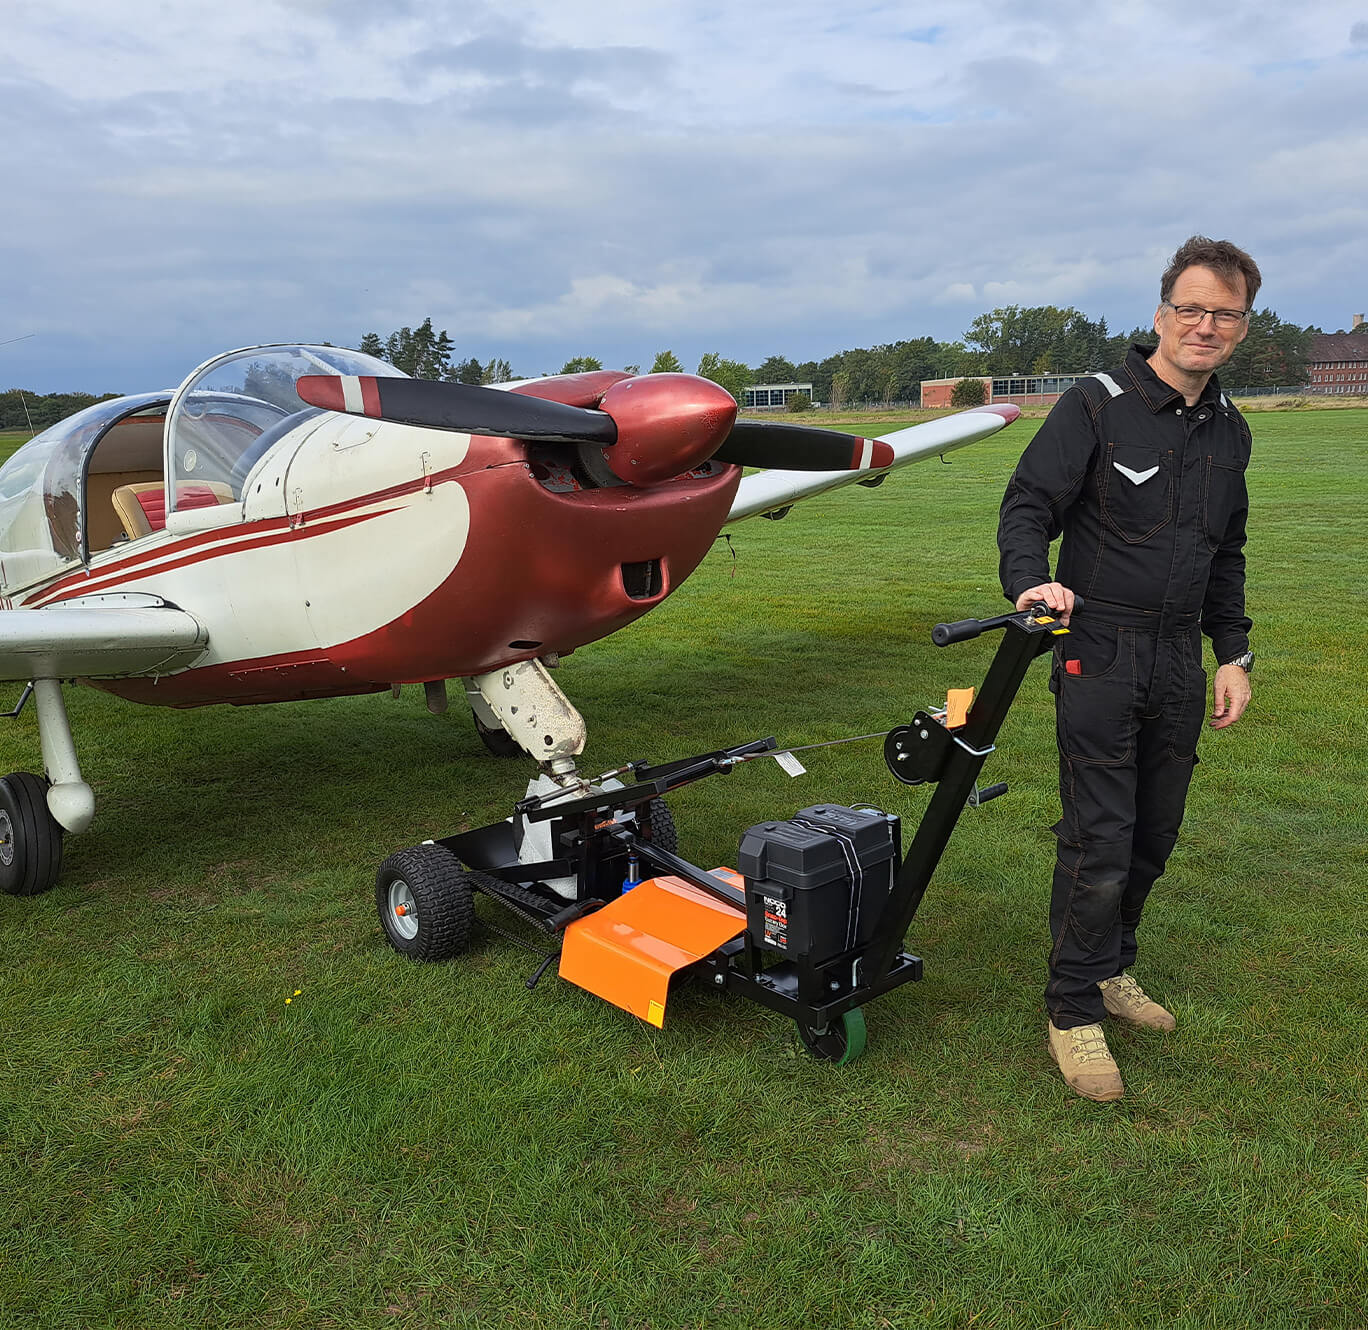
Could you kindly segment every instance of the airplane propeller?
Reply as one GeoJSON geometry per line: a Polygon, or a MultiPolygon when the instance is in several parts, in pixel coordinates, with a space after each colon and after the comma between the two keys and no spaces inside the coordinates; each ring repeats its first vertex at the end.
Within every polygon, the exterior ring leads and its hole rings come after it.
{"type": "Polygon", "coordinates": [[[295,388],[301,400],[315,407],[405,424],[487,436],[516,438],[542,443],[592,443],[607,447],[617,442],[617,427],[611,415],[540,398],[461,383],[364,376],[309,375],[298,378],[295,388]]]}
{"type": "Polygon", "coordinates": [[[708,460],[760,468],[804,471],[881,470],[894,464],[894,450],[884,442],[811,426],[759,421],[735,421],[736,401],[712,381],[689,375],[659,374],[620,379],[593,393],[598,409],[564,403],[531,393],[499,390],[457,383],[363,376],[302,376],[295,385],[300,398],[311,406],[406,424],[548,444],[591,445],[604,449],[603,460],[614,475],[635,485],[651,485],[683,473],[708,460]]]}

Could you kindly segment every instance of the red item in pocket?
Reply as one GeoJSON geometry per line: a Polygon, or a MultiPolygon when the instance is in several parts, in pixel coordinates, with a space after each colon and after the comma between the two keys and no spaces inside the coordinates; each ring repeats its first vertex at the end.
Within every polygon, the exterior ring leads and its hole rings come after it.
{"type": "Polygon", "coordinates": [[[1080,660],[1075,659],[1065,660],[1065,668],[1067,673],[1071,675],[1081,675],[1082,671],[1082,664],[1080,660]]]}

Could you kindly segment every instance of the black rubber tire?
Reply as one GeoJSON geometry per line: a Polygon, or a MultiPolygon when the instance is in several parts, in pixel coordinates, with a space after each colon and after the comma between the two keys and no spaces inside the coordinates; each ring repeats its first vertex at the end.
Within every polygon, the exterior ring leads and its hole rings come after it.
{"type": "Polygon", "coordinates": [[[30,772],[11,773],[0,781],[0,890],[11,895],[30,897],[45,892],[55,885],[61,870],[63,854],[63,830],[49,812],[46,801],[47,783],[30,772]]]}
{"type": "Polygon", "coordinates": [[[645,805],[642,813],[637,816],[644,822],[642,830],[648,833],[648,837],[651,842],[668,853],[678,853],[678,831],[670,809],[663,799],[655,798],[645,805]]]}
{"type": "Polygon", "coordinates": [[[857,1007],[849,1010],[823,1027],[815,1028],[801,1020],[796,1021],[799,1038],[806,1050],[814,1057],[843,1067],[857,1059],[866,1049],[867,1032],[862,1009],[857,1007]]]}
{"type": "Polygon", "coordinates": [[[448,960],[467,948],[475,916],[472,885],[453,854],[443,847],[433,844],[404,849],[386,858],[376,876],[376,903],[386,938],[397,951],[416,961],[433,962],[448,960]],[[395,907],[395,898],[406,885],[412,904],[412,932],[407,932],[395,907]]]}
{"type": "Polygon", "coordinates": [[[524,749],[501,727],[488,728],[472,710],[471,715],[477,732],[485,748],[494,756],[502,758],[514,757],[524,755],[524,749]]]}

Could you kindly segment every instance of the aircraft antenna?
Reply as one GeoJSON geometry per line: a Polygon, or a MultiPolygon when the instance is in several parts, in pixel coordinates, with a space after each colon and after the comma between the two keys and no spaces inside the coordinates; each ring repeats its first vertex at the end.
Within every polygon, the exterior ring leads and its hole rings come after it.
{"type": "MultiPolygon", "coordinates": [[[[30,439],[36,435],[25,397],[22,389],[15,389],[19,393],[20,401],[23,406],[30,431],[30,439]]],[[[31,333],[0,341],[0,346],[4,346],[30,339],[37,334],[31,333]]]]}

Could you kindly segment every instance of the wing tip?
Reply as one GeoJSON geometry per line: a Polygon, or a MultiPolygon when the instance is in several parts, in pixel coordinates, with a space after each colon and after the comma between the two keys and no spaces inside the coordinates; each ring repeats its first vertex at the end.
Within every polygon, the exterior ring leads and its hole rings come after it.
{"type": "Polygon", "coordinates": [[[968,413],[987,413],[996,414],[1002,417],[1005,423],[1010,424],[1016,421],[1022,415],[1021,408],[1012,403],[1002,402],[970,408],[968,413]]]}

